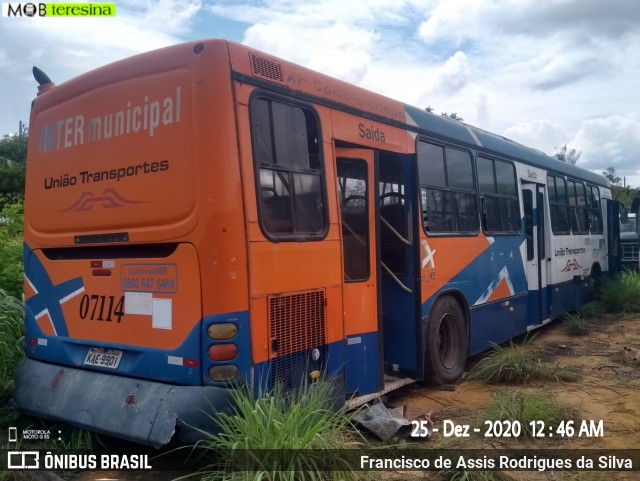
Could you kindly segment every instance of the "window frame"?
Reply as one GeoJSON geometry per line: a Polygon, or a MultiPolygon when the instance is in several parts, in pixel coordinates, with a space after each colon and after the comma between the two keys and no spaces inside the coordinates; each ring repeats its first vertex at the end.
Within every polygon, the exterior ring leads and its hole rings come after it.
{"type": "Polygon", "coordinates": [[[368,281],[371,277],[372,267],[370,257],[371,242],[370,229],[371,231],[370,220],[371,214],[370,210],[373,206],[370,205],[369,198],[370,197],[369,190],[371,187],[369,184],[369,165],[364,158],[353,157],[353,158],[336,155],[336,175],[337,193],[339,201],[339,205],[341,224],[341,238],[343,261],[343,279],[345,283],[359,283],[368,281]],[[340,176],[340,162],[349,163],[358,167],[361,165],[364,166],[364,179],[356,179],[364,181],[364,206],[366,237],[366,243],[364,256],[366,260],[366,277],[359,278],[354,278],[348,277],[347,266],[347,257],[353,255],[345,242],[344,224],[344,208],[343,199],[341,193],[342,188],[340,184],[340,179],[354,179],[353,177],[340,176]]]}
{"type": "Polygon", "coordinates": [[[551,227],[552,235],[571,235],[572,231],[569,210],[568,192],[567,179],[562,175],[551,172],[547,172],[547,192],[549,207],[549,216],[551,227]],[[553,223],[552,206],[563,206],[564,206],[565,217],[568,230],[564,231],[557,231],[553,223]],[[561,179],[564,184],[564,203],[557,202],[558,197],[557,184],[557,179],[561,179]],[[555,201],[552,201],[552,197],[549,191],[551,185],[549,182],[550,177],[554,179],[553,185],[555,201]]]}
{"type": "Polygon", "coordinates": [[[587,212],[588,214],[587,199],[587,190],[584,181],[571,177],[567,177],[566,181],[567,187],[567,195],[571,233],[574,235],[586,235],[590,234],[590,226],[588,225],[588,219],[587,212]],[[584,230],[574,231],[572,224],[571,226],[572,214],[572,209],[577,222],[579,218],[578,213],[580,209],[584,214],[583,218],[584,226],[584,230]],[[584,193],[584,198],[585,202],[583,207],[578,206],[578,200],[580,196],[578,192],[577,185],[582,185],[582,189],[584,193]],[[573,187],[573,194],[577,205],[572,206],[570,201],[571,195],[568,188],[571,184],[573,187]]]}
{"type": "MultiPolygon", "coordinates": [[[[264,237],[274,243],[291,241],[302,242],[322,241],[327,237],[330,225],[329,200],[327,190],[327,171],[324,151],[322,127],[320,117],[312,104],[269,92],[258,88],[251,95],[247,106],[248,110],[249,130],[251,146],[256,204],[259,226],[264,237]],[[264,162],[258,159],[256,143],[256,134],[254,124],[254,112],[256,101],[263,100],[270,102],[275,102],[300,109],[311,115],[315,123],[317,139],[318,170],[307,168],[295,168],[290,165],[264,162]],[[286,232],[282,233],[272,232],[265,226],[265,216],[262,197],[261,170],[278,171],[296,174],[317,175],[320,180],[320,191],[324,221],[323,228],[316,233],[306,232],[295,232],[296,216],[291,212],[292,228],[294,232],[286,232]]],[[[274,121],[270,116],[270,126],[272,141],[275,137],[273,131],[274,121]]]]}
{"type": "Polygon", "coordinates": [[[476,178],[476,169],[473,152],[468,149],[456,144],[451,144],[422,136],[417,136],[415,145],[418,192],[418,198],[420,210],[420,222],[423,232],[429,237],[475,237],[479,234],[481,227],[480,222],[477,179],[476,178]],[[463,230],[434,232],[427,229],[424,215],[427,211],[427,205],[423,205],[423,198],[422,193],[423,189],[427,191],[427,196],[429,190],[434,190],[442,192],[446,194],[453,193],[457,198],[457,194],[468,194],[472,196],[475,207],[476,230],[463,230]],[[420,158],[418,154],[418,146],[420,142],[443,149],[443,157],[445,186],[434,184],[422,184],[420,177],[420,158]],[[452,149],[463,153],[469,156],[471,171],[471,179],[473,186],[472,190],[449,186],[449,170],[447,164],[447,160],[446,149],[452,149]]]}
{"type": "MultiPolygon", "coordinates": [[[[475,165],[479,203],[480,225],[484,233],[490,236],[510,236],[523,235],[523,231],[524,225],[522,217],[521,195],[516,166],[516,161],[509,159],[501,158],[482,152],[478,152],[475,161],[475,165]],[[518,230],[491,230],[485,229],[484,214],[484,204],[483,199],[487,197],[498,200],[499,210],[502,213],[501,204],[501,200],[515,200],[518,214],[518,230]],[[496,170],[496,162],[504,163],[512,167],[515,195],[498,193],[498,180],[496,170]],[[490,193],[481,191],[478,175],[478,159],[483,159],[492,163],[493,185],[495,191],[490,193]]],[[[504,228],[502,214],[500,219],[501,229],[504,228]]]]}
{"type": "Polygon", "coordinates": [[[604,234],[604,227],[602,211],[602,198],[599,190],[599,186],[593,184],[585,183],[586,188],[589,195],[587,195],[588,205],[587,210],[589,222],[589,233],[596,235],[600,235],[604,234]],[[599,220],[599,230],[595,231],[592,228],[593,224],[591,221],[591,212],[597,212],[597,216],[599,220]],[[598,198],[597,199],[598,204],[596,208],[592,206],[591,201],[593,198],[593,190],[597,193],[598,198]]]}

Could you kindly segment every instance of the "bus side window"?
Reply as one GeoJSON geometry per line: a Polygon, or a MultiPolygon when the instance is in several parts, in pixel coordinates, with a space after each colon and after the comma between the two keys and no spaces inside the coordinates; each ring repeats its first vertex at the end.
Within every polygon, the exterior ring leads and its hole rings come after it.
{"type": "Polygon", "coordinates": [[[252,134],[257,182],[257,196],[260,224],[265,235],[275,241],[288,238],[316,240],[320,239],[327,229],[327,217],[318,121],[313,110],[265,98],[258,97],[251,100],[251,116],[252,134]]]}
{"type": "Polygon", "coordinates": [[[590,229],[592,234],[603,234],[603,227],[601,205],[598,187],[591,185],[587,185],[587,196],[589,216],[589,221],[590,229]]]}
{"type": "Polygon", "coordinates": [[[421,191],[423,227],[428,234],[472,234],[478,232],[478,224],[477,205],[471,156],[467,151],[446,147],[418,140],[417,147],[417,154],[421,191]]]}
{"type": "Polygon", "coordinates": [[[547,181],[552,231],[554,235],[570,234],[568,207],[566,192],[567,191],[565,178],[552,175],[547,175],[547,181]]]}
{"type": "Polygon", "coordinates": [[[482,210],[482,222],[484,231],[494,234],[518,234],[521,228],[519,206],[517,194],[517,186],[514,165],[510,162],[477,157],[477,171],[482,210]]]}

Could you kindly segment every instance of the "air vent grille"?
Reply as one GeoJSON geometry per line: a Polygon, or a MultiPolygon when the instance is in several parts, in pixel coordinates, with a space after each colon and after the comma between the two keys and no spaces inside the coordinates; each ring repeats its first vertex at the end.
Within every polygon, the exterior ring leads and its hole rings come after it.
{"type": "Polygon", "coordinates": [[[271,372],[273,381],[281,384],[287,388],[295,388],[308,380],[307,375],[312,370],[324,370],[327,351],[326,347],[325,298],[324,291],[310,291],[301,293],[288,294],[269,297],[269,321],[271,340],[271,372]],[[313,359],[312,352],[316,348],[320,355],[318,359],[313,359]]]}
{"type": "Polygon", "coordinates": [[[282,66],[280,64],[252,54],[250,54],[252,72],[254,76],[263,78],[279,82],[284,82],[282,66]]]}

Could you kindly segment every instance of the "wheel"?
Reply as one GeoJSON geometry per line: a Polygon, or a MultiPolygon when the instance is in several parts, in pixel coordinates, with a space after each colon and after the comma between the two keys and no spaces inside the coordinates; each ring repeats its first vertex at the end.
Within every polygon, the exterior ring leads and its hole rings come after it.
{"type": "Polygon", "coordinates": [[[458,380],[464,372],[467,352],[467,337],[464,313],[458,302],[450,295],[439,299],[435,304],[430,313],[426,330],[425,351],[425,377],[428,382],[434,384],[445,384],[452,383],[458,380]]]}
{"type": "Polygon", "coordinates": [[[602,288],[602,273],[599,264],[594,264],[592,267],[589,278],[587,283],[587,287],[589,298],[589,300],[596,300],[602,288]]]}

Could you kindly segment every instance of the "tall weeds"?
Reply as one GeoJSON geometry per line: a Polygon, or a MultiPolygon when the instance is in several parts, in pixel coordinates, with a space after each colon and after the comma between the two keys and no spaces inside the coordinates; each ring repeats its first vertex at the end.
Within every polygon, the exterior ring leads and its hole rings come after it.
{"type": "Polygon", "coordinates": [[[24,310],[22,302],[5,291],[0,288],[0,405],[5,404],[13,390],[15,383],[15,376],[19,365],[24,355],[23,323],[24,317],[24,310]]]}
{"type": "Polygon", "coordinates": [[[627,313],[640,312],[640,272],[625,271],[605,285],[601,293],[600,301],[608,312],[619,313],[627,313]]]}

